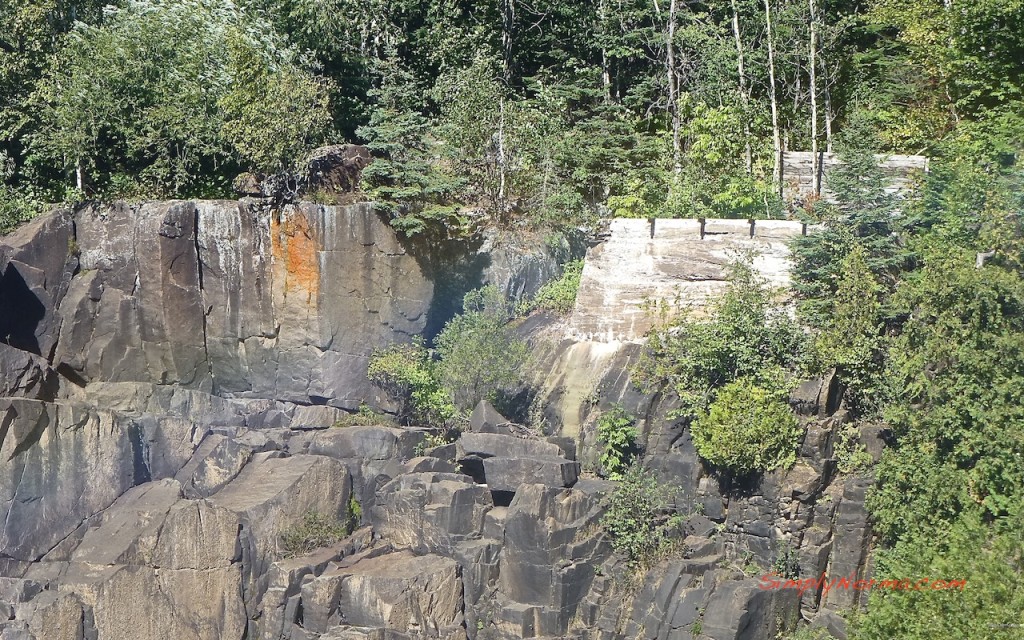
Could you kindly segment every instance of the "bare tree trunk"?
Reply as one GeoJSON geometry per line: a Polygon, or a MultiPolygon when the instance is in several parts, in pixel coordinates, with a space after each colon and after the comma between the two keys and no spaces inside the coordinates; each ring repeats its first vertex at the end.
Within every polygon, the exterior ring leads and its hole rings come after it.
{"type": "Polygon", "coordinates": [[[782,189],[782,146],[779,122],[779,112],[778,108],[775,69],[775,56],[771,15],[770,0],[764,0],[769,78],[769,92],[772,120],[773,148],[774,157],[773,162],[773,178],[777,192],[781,197],[782,189]]]}
{"type": "MultiPolygon", "coordinates": [[[[602,41],[601,52],[601,59],[602,79],[604,90],[606,100],[610,102],[614,101],[611,83],[611,77],[606,47],[602,41]]],[[[606,38],[606,24],[607,16],[605,0],[601,0],[598,7],[599,30],[606,38]]]]}
{"type": "Polygon", "coordinates": [[[673,160],[673,168],[676,175],[680,174],[682,169],[680,130],[681,125],[678,104],[678,77],[676,71],[674,42],[678,7],[678,0],[670,0],[666,41],[666,69],[669,92],[668,108],[672,119],[673,160]]]}
{"type": "Polygon", "coordinates": [[[738,59],[737,60],[738,84],[743,112],[744,146],[744,156],[746,172],[751,175],[753,166],[750,125],[749,119],[750,113],[744,62],[744,55],[739,20],[739,14],[737,0],[732,0],[732,23],[738,59]]]}
{"type": "Polygon", "coordinates": [[[76,160],[76,186],[78,191],[83,193],[84,189],[84,174],[81,157],[76,160]]]}
{"type": "Polygon", "coordinates": [[[515,14],[515,0],[503,0],[502,7],[502,20],[503,70],[506,83],[512,76],[512,60],[514,36],[513,32],[514,28],[515,14]]]}
{"type": "Polygon", "coordinates": [[[823,96],[825,112],[825,124],[826,146],[826,151],[830,153],[833,151],[833,124],[834,116],[831,99],[831,93],[828,82],[826,77],[826,81],[823,88],[823,96]]]}
{"type": "Polygon", "coordinates": [[[498,142],[498,159],[499,181],[498,203],[499,219],[504,222],[506,214],[506,166],[504,129],[505,121],[504,98],[499,98],[499,119],[498,142]]]}
{"type": "Polygon", "coordinates": [[[809,0],[810,19],[809,70],[809,81],[811,117],[812,184],[813,194],[819,197],[821,189],[821,182],[820,178],[821,170],[818,149],[818,120],[817,97],[817,20],[815,0],[809,0]]]}

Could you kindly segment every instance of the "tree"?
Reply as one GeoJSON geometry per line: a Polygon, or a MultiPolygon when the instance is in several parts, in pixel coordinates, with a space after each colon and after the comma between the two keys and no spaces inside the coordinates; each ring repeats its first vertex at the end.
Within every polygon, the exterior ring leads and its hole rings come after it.
{"type": "Polygon", "coordinates": [[[817,361],[815,371],[821,372],[834,367],[848,390],[849,405],[861,415],[868,415],[882,406],[884,384],[880,378],[884,367],[885,344],[881,334],[884,324],[880,299],[882,290],[868,266],[864,247],[858,245],[844,258],[839,268],[839,278],[829,312],[825,314],[823,330],[816,336],[814,350],[817,361]]]}
{"type": "Polygon", "coordinates": [[[645,350],[633,373],[634,379],[648,390],[665,384],[678,395],[682,402],[684,415],[695,418],[704,412],[724,385],[743,377],[770,382],[776,379],[779,371],[793,367],[799,358],[804,338],[798,326],[790,320],[785,311],[775,306],[771,292],[764,281],[755,275],[749,265],[738,263],[734,266],[729,290],[710,310],[708,319],[682,318],[663,330],[657,331],[650,336],[645,350]]]}
{"type": "Polygon", "coordinates": [[[34,97],[40,127],[31,137],[31,159],[38,164],[54,163],[75,173],[77,187],[84,188],[90,178],[100,189],[126,179],[158,195],[201,193],[229,180],[228,170],[238,165],[256,170],[287,164],[319,140],[327,124],[324,88],[302,69],[300,56],[281,41],[278,35],[231,3],[220,0],[132,0],[122,8],[111,10],[102,26],[77,24],[54,66],[47,72],[34,97]]]}
{"type": "Polygon", "coordinates": [[[819,213],[822,226],[817,232],[798,238],[793,245],[795,261],[794,272],[794,288],[800,299],[799,310],[803,319],[814,328],[827,324],[829,309],[839,281],[841,265],[855,247],[861,247],[864,263],[884,292],[891,292],[895,287],[897,276],[906,265],[909,257],[896,236],[902,220],[896,213],[896,200],[886,191],[887,181],[870,149],[856,148],[839,153],[842,164],[830,173],[829,184],[836,201],[834,205],[823,201],[816,206],[815,213],[819,213]]]}
{"type": "Polygon", "coordinates": [[[439,379],[452,396],[457,407],[466,410],[472,409],[480,400],[499,401],[499,393],[510,390],[520,382],[522,368],[528,357],[527,345],[512,333],[507,324],[511,313],[502,295],[492,286],[467,294],[464,304],[464,312],[448,322],[435,341],[440,362],[438,366],[439,379]]]}
{"type": "Polygon", "coordinates": [[[1019,578],[1024,570],[1024,539],[1020,514],[999,527],[991,527],[974,517],[968,517],[937,537],[934,533],[926,538],[909,540],[880,555],[878,565],[873,577],[878,582],[889,580],[899,584],[911,576],[910,588],[873,589],[866,613],[853,619],[851,638],[858,640],[879,640],[896,637],[917,640],[948,634],[957,637],[982,637],[997,640],[1020,638],[1019,615],[1024,606],[1024,589],[1019,578]],[[948,583],[963,580],[964,586],[948,583]]]}
{"type": "Polygon", "coordinates": [[[460,234],[466,229],[466,220],[460,209],[465,180],[449,172],[440,162],[440,144],[428,119],[417,110],[415,87],[411,73],[402,67],[395,55],[379,60],[378,74],[382,84],[369,94],[376,100],[368,124],[357,131],[378,159],[363,171],[363,181],[380,209],[388,214],[394,227],[408,236],[432,233],[437,235],[460,234]]]}

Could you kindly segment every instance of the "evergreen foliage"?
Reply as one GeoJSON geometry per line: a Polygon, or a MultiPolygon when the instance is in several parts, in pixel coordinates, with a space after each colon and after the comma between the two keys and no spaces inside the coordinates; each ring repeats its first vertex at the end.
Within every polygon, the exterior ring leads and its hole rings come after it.
{"type": "Polygon", "coordinates": [[[748,378],[740,378],[723,387],[709,407],[708,413],[700,416],[690,427],[695,448],[702,458],[714,465],[740,475],[790,467],[795,461],[796,453],[803,431],[787,403],[787,388],[767,388],[748,378]]]}

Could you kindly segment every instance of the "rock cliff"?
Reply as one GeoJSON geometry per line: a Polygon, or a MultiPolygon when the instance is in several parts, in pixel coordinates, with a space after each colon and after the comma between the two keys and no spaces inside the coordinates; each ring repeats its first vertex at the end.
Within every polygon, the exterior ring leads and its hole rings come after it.
{"type": "MultiPolygon", "coordinates": [[[[55,211],[0,243],[0,638],[23,640],[289,639],[736,638],[773,638],[801,615],[831,621],[829,610],[857,606],[859,591],[763,590],[757,576],[782,563],[797,562],[801,576],[865,574],[870,531],[862,502],[868,479],[838,473],[831,451],[836,430],[847,420],[831,378],[806,384],[793,397],[808,431],[796,466],[739,487],[721,485],[703,468],[682,425],[671,419],[672,394],[644,394],[628,381],[639,343],[582,340],[572,326],[593,311],[582,297],[573,321],[534,315],[518,328],[534,347],[534,404],[547,420],[547,432],[528,434],[483,403],[457,442],[437,447],[425,429],[334,425],[362,403],[387,404],[366,381],[366,361],[374,348],[436,330],[463,291],[490,280],[512,297],[529,294],[558,271],[551,255],[494,242],[462,249],[401,242],[368,205],[272,207],[264,200],[172,202],[55,211]],[[617,557],[598,524],[610,483],[594,477],[594,419],[617,402],[640,417],[649,471],[674,489],[674,500],[686,516],[680,553],[639,574],[617,557]],[[348,535],[327,547],[296,551],[283,541],[312,514],[347,524],[348,535]]],[[[864,432],[861,439],[877,454],[877,434],[864,432]]],[[[588,268],[601,262],[599,247],[588,256],[588,268]]]]}

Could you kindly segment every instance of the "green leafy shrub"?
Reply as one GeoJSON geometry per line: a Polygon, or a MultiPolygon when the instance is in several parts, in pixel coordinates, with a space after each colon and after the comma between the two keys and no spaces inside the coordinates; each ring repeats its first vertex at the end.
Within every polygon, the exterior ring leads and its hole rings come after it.
{"type": "Polygon", "coordinates": [[[537,293],[533,302],[535,308],[548,310],[561,314],[568,314],[573,310],[580,283],[581,275],[584,263],[581,259],[566,264],[561,277],[544,285],[537,293]]]}
{"type": "Polygon", "coordinates": [[[799,359],[806,339],[800,327],[777,304],[766,281],[755,274],[748,263],[738,262],[732,266],[730,287],[722,298],[711,308],[707,318],[684,317],[664,329],[652,333],[642,356],[633,372],[633,378],[642,388],[653,391],[665,384],[680,397],[683,416],[694,418],[704,412],[720,387],[740,377],[762,378],[775,376],[780,368],[794,367],[799,359]]]}
{"type": "Polygon", "coordinates": [[[362,508],[356,497],[353,493],[350,497],[347,507],[347,512],[346,535],[350,534],[358,528],[362,518],[362,508]]]}
{"type": "Polygon", "coordinates": [[[845,474],[868,468],[874,460],[863,444],[859,442],[859,431],[855,425],[850,424],[840,427],[833,449],[833,454],[836,459],[838,469],[845,474]]]}
{"type": "Polygon", "coordinates": [[[356,412],[345,416],[334,423],[333,427],[369,426],[378,425],[390,425],[395,423],[393,417],[381,412],[375,410],[367,404],[362,403],[356,412]]]}
{"type": "Polygon", "coordinates": [[[937,536],[931,533],[922,538],[907,539],[880,553],[873,577],[884,584],[886,580],[898,583],[909,578],[911,588],[884,588],[872,590],[866,612],[852,618],[851,638],[859,640],[880,640],[892,638],[922,640],[939,636],[993,640],[1017,640],[1021,639],[1020,614],[1024,609],[1024,586],[1021,582],[1021,573],[1024,568],[1024,522],[1019,514],[993,526],[985,523],[973,513],[937,536]],[[961,587],[947,583],[960,580],[966,583],[961,587]],[[920,589],[912,588],[921,580],[927,580],[920,589]]]}
{"type": "Polygon", "coordinates": [[[696,451],[706,460],[714,465],[739,474],[768,471],[781,467],[790,467],[795,461],[796,449],[802,435],[802,428],[786,402],[784,392],[759,385],[753,378],[742,378],[727,385],[720,390],[708,413],[697,419],[690,427],[696,451]]]}
{"type": "Polygon", "coordinates": [[[609,411],[602,414],[598,420],[597,429],[598,437],[603,446],[600,458],[601,465],[610,479],[621,479],[622,473],[628,465],[631,457],[634,453],[638,432],[635,426],[635,418],[629,415],[620,405],[616,405],[609,411]]]}
{"type": "Polygon", "coordinates": [[[368,369],[368,379],[401,405],[399,416],[406,423],[415,422],[430,426],[447,426],[457,413],[449,395],[441,385],[436,372],[436,366],[421,339],[409,344],[397,344],[375,351],[371,357],[368,369]]]}
{"type": "Polygon", "coordinates": [[[635,463],[625,469],[614,490],[607,499],[607,508],[599,523],[611,537],[613,547],[626,555],[632,563],[641,564],[649,561],[669,545],[673,534],[679,526],[681,518],[671,510],[668,491],[657,483],[653,475],[639,464],[635,463]]]}
{"type": "Polygon", "coordinates": [[[17,195],[14,190],[0,183],[0,235],[6,235],[38,214],[39,210],[38,206],[34,203],[17,195]]]}
{"type": "Polygon", "coordinates": [[[285,531],[281,535],[281,544],[284,556],[288,558],[306,555],[319,548],[329,546],[336,543],[346,537],[351,531],[345,524],[315,511],[311,511],[305,514],[301,522],[285,531]]]}
{"type": "Polygon", "coordinates": [[[17,227],[38,214],[40,207],[34,202],[20,194],[8,183],[14,178],[15,170],[15,164],[6,152],[0,149],[0,236],[11,232],[17,227]]]}
{"type": "Polygon", "coordinates": [[[494,287],[486,287],[466,295],[464,303],[465,311],[448,322],[436,339],[436,350],[440,360],[437,367],[438,378],[459,409],[469,410],[483,399],[495,402],[499,393],[515,387],[521,380],[521,371],[528,358],[527,344],[515,336],[507,323],[512,314],[511,307],[494,287]]]}

